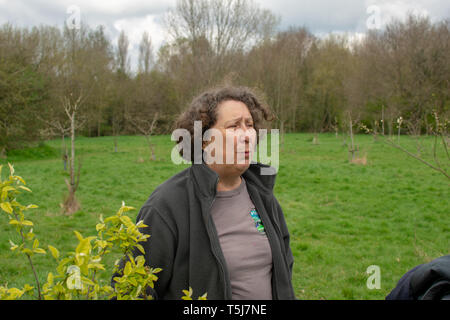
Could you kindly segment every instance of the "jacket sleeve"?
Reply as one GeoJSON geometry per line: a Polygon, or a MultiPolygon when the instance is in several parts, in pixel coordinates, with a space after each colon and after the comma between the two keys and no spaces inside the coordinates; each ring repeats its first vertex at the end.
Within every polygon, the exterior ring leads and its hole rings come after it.
{"type": "MultiPolygon", "coordinates": [[[[176,245],[176,235],[173,226],[169,225],[167,218],[164,218],[156,208],[147,205],[142,207],[136,219],[136,223],[142,220],[147,227],[140,229],[141,233],[151,235],[146,241],[140,244],[144,247],[146,265],[152,268],[160,268],[163,270],[157,274],[158,279],[154,284],[154,289],[149,288],[147,294],[152,295],[153,299],[160,299],[164,297],[171,277],[176,245]]],[[[114,277],[120,276],[122,270],[126,262],[126,257],[123,257],[119,263],[119,271],[112,276],[111,284],[114,286],[114,277]]],[[[142,254],[139,250],[134,250],[134,256],[142,254]]]]}
{"type": "Polygon", "coordinates": [[[290,236],[285,219],[282,209],[278,201],[275,197],[273,197],[274,201],[275,211],[279,226],[284,247],[285,252],[284,252],[289,269],[291,279],[292,279],[292,275],[294,259],[293,256],[290,246],[290,236]]]}

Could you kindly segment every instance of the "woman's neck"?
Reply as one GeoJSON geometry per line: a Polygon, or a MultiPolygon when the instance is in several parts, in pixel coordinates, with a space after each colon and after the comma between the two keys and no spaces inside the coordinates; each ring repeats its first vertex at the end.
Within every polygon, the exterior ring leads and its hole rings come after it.
{"type": "Polygon", "coordinates": [[[219,176],[219,181],[217,187],[217,191],[229,191],[238,188],[242,181],[241,177],[240,176],[234,177],[229,177],[229,176],[225,178],[219,176]]]}
{"type": "Polygon", "coordinates": [[[227,191],[232,190],[238,187],[241,183],[241,173],[238,171],[230,173],[230,171],[235,171],[233,170],[226,170],[229,169],[224,166],[216,165],[212,164],[214,165],[209,165],[210,168],[216,172],[219,176],[219,181],[217,187],[217,191],[227,191]]]}

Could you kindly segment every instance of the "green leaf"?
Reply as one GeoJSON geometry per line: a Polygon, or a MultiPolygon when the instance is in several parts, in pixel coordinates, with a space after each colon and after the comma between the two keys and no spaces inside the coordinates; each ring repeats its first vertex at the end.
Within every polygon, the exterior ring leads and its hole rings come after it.
{"type": "Polygon", "coordinates": [[[80,240],[78,245],[76,249],[76,253],[79,254],[83,253],[84,254],[86,255],[90,253],[92,247],[90,242],[96,237],[89,237],[80,240]]]}
{"type": "Polygon", "coordinates": [[[122,283],[126,281],[127,280],[123,277],[114,277],[114,281],[117,283],[122,283]]]}
{"type": "Polygon", "coordinates": [[[26,185],[26,183],[24,179],[22,177],[18,176],[14,176],[12,177],[20,181],[21,183],[22,181],[22,184],[26,185]]]}
{"type": "Polygon", "coordinates": [[[12,219],[9,221],[9,224],[14,225],[21,225],[21,224],[18,220],[12,219]]]}
{"type": "Polygon", "coordinates": [[[65,258],[60,261],[58,267],[56,268],[57,272],[61,275],[64,275],[66,272],[66,264],[69,264],[67,263],[72,262],[72,258],[68,257],[69,258],[65,258]]]}
{"type": "Polygon", "coordinates": [[[144,220],[140,220],[136,225],[137,228],[141,228],[148,227],[148,226],[144,224],[144,220]]]}
{"type": "Polygon", "coordinates": [[[137,280],[135,278],[132,278],[128,279],[128,282],[135,287],[139,286],[138,285],[137,280]]]}
{"type": "Polygon", "coordinates": [[[91,269],[93,268],[101,270],[105,270],[104,266],[102,264],[98,263],[91,263],[93,264],[88,264],[88,268],[91,269]]]}
{"type": "Polygon", "coordinates": [[[15,171],[13,166],[9,163],[8,164],[10,171],[10,175],[13,176],[15,171]]]}
{"type": "Polygon", "coordinates": [[[31,229],[30,232],[26,233],[24,236],[26,239],[31,241],[34,237],[33,229],[31,229]]]}
{"type": "Polygon", "coordinates": [[[34,289],[35,288],[27,284],[25,284],[23,290],[25,292],[26,292],[30,291],[34,289]]]}
{"type": "Polygon", "coordinates": [[[74,230],[74,232],[76,236],[79,241],[83,240],[83,237],[82,236],[78,231],[74,230]]]}
{"type": "Polygon", "coordinates": [[[103,240],[96,240],[96,242],[95,242],[97,247],[101,249],[103,249],[107,247],[108,246],[108,242],[103,240]]]}
{"type": "Polygon", "coordinates": [[[33,249],[34,254],[35,253],[46,254],[46,251],[44,249],[40,248],[37,248],[33,249]]]}
{"type": "Polygon", "coordinates": [[[130,274],[131,272],[131,263],[129,262],[127,262],[124,269],[124,275],[126,275],[126,276],[130,274]]]}
{"type": "Polygon", "coordinates": [[[135,246],[141,253],[145,254],[145,251],[142,245],[138,244],[135,245],[135,246]]]}
{"type": "Polygon", "coordinates": [[[207,300],[207,293],[205,293],[205,294],[199,297],[198,300],[207,300]]]}
{"type": "Polygon", "coordinates": [[[81,277],[81,281],[86,284],[92,286],[96,285],[95,284],[93,281],[85,277],[81,277]]]}
{"type": "Polygon", "coordinates": [[[23,248],[22,247],[21,252],[28,255],[33,255],[33,251],[27,248],[23,248]]]}
{"type": "Polygon", "coordinates": [[[192,297],[193,291],[191,287],[189,287],[189,291],[187,290],[182,290],[182,292],[186,295],[181,298],[184,300],[192,300],[192,297]]]}
{"type": "Polygon", "coordinates": [[[122,205],[120,209],[120,211],[125,212],[132,210],[135,210],[135,208],[130,206],[126,206],[124,201],[122,201],[122,205]]]}
{"type": "Polygon", "coordinates": [[[21,222],[22,225],[27,226],[33,226],[33,222],[29,220],[25,220],[21,222]]]}
{"type": "Polygon", "coordinates": [[[127,216],[122,216],[121,215],[120,220],[125,226],[129,227],[133,225],[134,227],[134,225],[131,219],[127,216]]]}
{"type": "Polygon", "coordinates": [[[11,240],[9,240],[10,246],[11,244],[10,250],[14,251],[14,250],[18,248],[18,245],[14,244],[11,240]]]}
{"type": "Polygon", "coordinates": [[[111,216],[105,219],[104,221],[105,223],[108,222],[112,222],[114,224],[118,222],[119,221],[119,217],[118,217],[114,215],[115,216],[111,216]]]}
{"type": "Polygon", "coordinates": [[[29,188],[22,186],[17,187],[19,188],[29,192],[32,192],[29,188]]]}
{"type": "Polygon", "coordinates": [[[58,259],[59,257],[59,251],[54,247],[50,245],[48,245],[48,249],[49,249],[52,255],[55,259],[58,259]]]}
{"type": "Polygon", "coordinates": [[[54,277],[52,273],[50,272],[48,273],[47,282],[51,285],[53,285],[54,277]]]}
{"type": "Polygon", "coordinates": [[[14,213],[13,212],[13,210],[10,203],[8,202],[4,202],[0,203],[0,205],[1,209],[10,214],[14,213]]]}
{"type": "Polygon", "coordinates": [[[9,191],[16,191],[16,190],[15,188],[10,186],[7,186],[3,188],[2,193],[5,192],[5,193],[9,191]]]}
{"type": "Polygon", "coordinates": [[[10,295],[10,299],[14,300],[22,296],[24,292],[24,291],[21,290],[16,288],[11,288],[7,290],[10,295]]]}
{"type": "Polygon", "coordinates": [[[154,268],[156,269],[151,269],[151,270],[153,274],[158,273],[162,271],[162,268],[154,268]]]}

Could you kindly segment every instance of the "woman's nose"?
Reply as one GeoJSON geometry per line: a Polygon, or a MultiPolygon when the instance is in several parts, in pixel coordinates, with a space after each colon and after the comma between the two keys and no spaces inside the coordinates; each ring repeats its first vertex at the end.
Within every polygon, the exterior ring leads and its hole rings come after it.
{"type": "Polygon", "coordinates": [[[246,143],[251,142],[251,138],[252,138],[254,134],[253,129],[252,127],[243,126],[242,129],[239,130],[238,135],[239,141],[242,143],[246,143]]]}

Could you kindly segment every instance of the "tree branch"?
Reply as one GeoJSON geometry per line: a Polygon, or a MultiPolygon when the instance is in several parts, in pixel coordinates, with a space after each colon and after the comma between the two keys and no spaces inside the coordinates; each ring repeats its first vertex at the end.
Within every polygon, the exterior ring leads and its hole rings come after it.
{"type": "Polygon", "coordinates": [[[384,142],[388,141],[390,145],[406,153],[410,156],[416,159],[433,169],[441,173],[447,177],[449,180],[450,178],[450,176],[446,171],[439,167],[437,167],[433,165],[427,161],[417,156],[405,149],[399,145],[393,142],[389,139],[385,140],[382,141],[384,142]]]}

